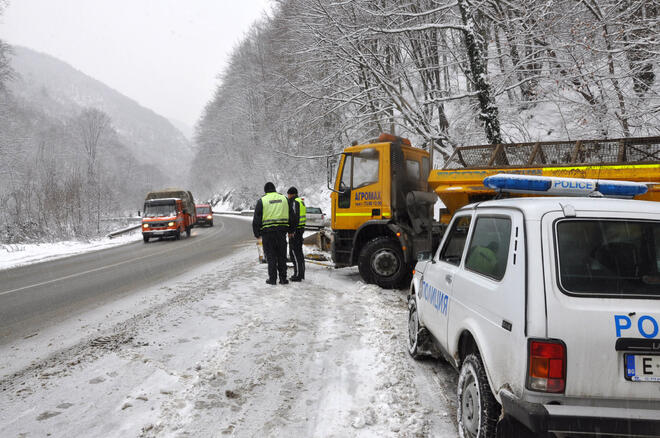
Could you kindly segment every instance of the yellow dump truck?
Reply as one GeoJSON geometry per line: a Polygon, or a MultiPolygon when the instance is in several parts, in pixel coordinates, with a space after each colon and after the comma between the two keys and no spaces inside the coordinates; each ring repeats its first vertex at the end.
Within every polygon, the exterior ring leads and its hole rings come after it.
{"type": "Polygon", "coordinates": [[[442,169],[430,170],[430,160],[428,151],[413,147],[407,139],[384,134],[372,142],[348,147],[342,152],[334,183],[331,188],[333,242],[332,256],[336,267],[357,266],[364,281],[388,288],[406,286],[418,253],[431,251],[438,243],[446,224],[457,209],[467,204],[492,199],[496,196],[532,196],[523,194],[503,194],[482,184],[485,177],[502,173],[543,176],[636,181],[647,183],[648,192],[635,199],[660,200],[660,137],[509,144],[457,147],[442,169]],[[432,209],[438,195],[445,205],[440,223],[433,221],[432,209]]]}

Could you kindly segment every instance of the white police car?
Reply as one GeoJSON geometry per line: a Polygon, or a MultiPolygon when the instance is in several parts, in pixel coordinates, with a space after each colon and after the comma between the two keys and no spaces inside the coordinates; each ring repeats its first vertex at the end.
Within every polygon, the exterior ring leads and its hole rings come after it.
{"type": "MultiPolygon", "coordinates": [[[[525,436],[530,430],[542,436],[660,436],[660,203],[619,199],[564,197],[525,198],[489,201],[463,207],[454,216],[435,256],[416,264],[409,302],[409,351],[413,357],[435,350],[460,371],[458,383],[458,422],[461,437],[525,436]]],[[[571,186],[574,180],[498,175],[484,182],[490,187],[527,192],[556,190],[563,184],[571,195],[597,190],[605,195],[630,196],[646,191],[644,185],[611,181],[589,182],[594,185],[586,188],[584,180],[571,186]]]]}

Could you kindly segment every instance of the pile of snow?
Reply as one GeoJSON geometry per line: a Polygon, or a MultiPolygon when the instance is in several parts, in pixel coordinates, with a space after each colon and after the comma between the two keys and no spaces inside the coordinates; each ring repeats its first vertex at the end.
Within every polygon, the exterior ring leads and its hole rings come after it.
{"type": "Polygon", "coordinates": [[[53,243],[19,244],[6,244],[0,245],[0,270],[7,269],[27,264],[46,261],[91,251],[98,250],[120,245],[142,239],[140,229],[110,239],[108,237],[86,241],[64,241],[53,243]]]}

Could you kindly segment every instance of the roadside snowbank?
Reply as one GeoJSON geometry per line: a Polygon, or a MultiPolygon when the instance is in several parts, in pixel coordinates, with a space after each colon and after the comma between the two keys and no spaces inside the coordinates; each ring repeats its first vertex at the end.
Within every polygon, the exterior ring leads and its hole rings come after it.
{"type": "Polygon", "coordinates": [[[107,237],[88,241],[65,241],[53,243],[25,244],[10,244],[0,245],[0,270],[7,269],[23,265],[56,259],[86,252],[94,251],[124,244],[142,239],[140,229],[122,235],[111,239],[107,237]]]}

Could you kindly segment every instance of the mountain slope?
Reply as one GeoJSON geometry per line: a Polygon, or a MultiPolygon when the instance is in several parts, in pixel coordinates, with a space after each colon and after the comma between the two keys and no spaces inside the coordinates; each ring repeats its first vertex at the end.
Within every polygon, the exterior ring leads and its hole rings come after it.
{"type": "Polygon", "coordinates": [[[70,117],[80,112],[81,108],[94,107],[103,110],[111,117],[112,123],[122,142],[141,163],[149,163],[172,175],[181,176],[189,166],[192,154],[189,142],[182,133],[165,118],[148,109],[97,80],[88,76],[69,65],[51,56],[18,46],[13,46],[12,66],[17,74],[17,79],[10,84],[11,91],[15,96],[41,108],[46,113],[57,118],[70,117]]]}

